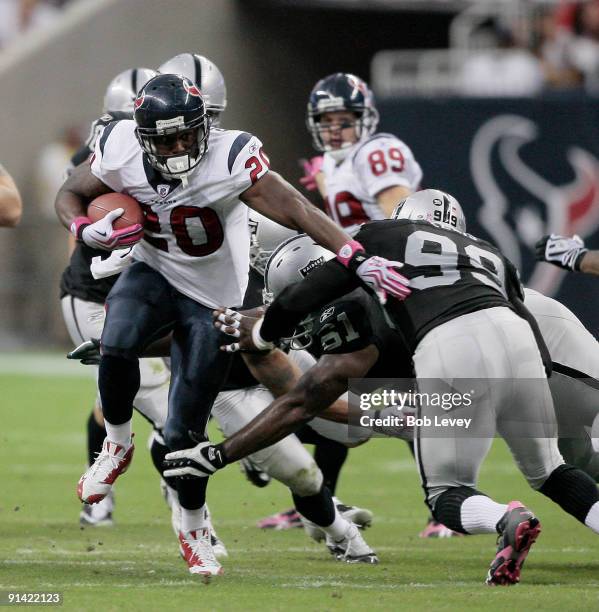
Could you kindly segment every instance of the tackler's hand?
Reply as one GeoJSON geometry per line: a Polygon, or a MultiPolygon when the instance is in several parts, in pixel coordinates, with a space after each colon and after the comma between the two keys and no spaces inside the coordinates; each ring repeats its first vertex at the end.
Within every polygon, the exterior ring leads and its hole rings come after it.
{"type": "Polygon", "coordinates": [[[267,351],[273,349],[275,344],[263,340],[260,335],[260,329],[263,319],[261,318],[251,317],[229,308],[221,308],[213,311],[214,324],[221,332],[238,340],[232,343],[220,346],[221,350],[228,352],[247,351],[253,352],[258,351],[267,351]]]}

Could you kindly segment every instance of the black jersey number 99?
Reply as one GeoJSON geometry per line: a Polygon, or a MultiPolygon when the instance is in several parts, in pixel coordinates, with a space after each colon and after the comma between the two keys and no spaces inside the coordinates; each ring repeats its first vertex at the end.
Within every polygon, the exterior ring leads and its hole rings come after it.
{"type": "MultiPolygon", "coordinates": [[[[406,242],[405,263],[416,268],[427,267],[430,273],[411,277],[410,286],[419,290],[436,287],[452,285],[458,282],[463,276],[467,274],[479,281],[499,291],[503,296],[507,297],[505,281],[505,267],[501,257],[489,250],[472,243],[460,246],[448,236],[423,230],[418,230],[409,235],[406,242]],[[460,254],[468,262],[460,265],[459,260],[460,254]],[[432,275],[430,272],[431,267],[436,271],[432,275]]],[[[463,241],[470,241],[469,237],[465,236],[463,241]]]]}

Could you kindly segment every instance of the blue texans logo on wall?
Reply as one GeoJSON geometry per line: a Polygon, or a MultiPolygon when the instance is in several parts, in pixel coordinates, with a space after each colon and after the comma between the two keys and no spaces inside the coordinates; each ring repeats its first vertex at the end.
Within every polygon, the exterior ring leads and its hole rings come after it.
{"type": "Polygon", "coordinates": [[[424,173],[422,187],[443,189],[456,197],[464,209],[468,232],[497,246],[518,267],[525,285],[557,298],[574,311],[593,332],[599,334],[599,284],[595,278],[579,274],[569,274],[549,264],[538,263],[534,256],[534,244],[545,234],[579,234],[589,248],[599,248],[599,106],[595,100],[578,96],[548,96],[543,98],[513,99],[388,99],[379,104],[382,121],[381,131],[397,134],[412,150],[424,173]]]}
{"type": "MultiPolygon", "coordinates": [[[[555,148],[552,155],[563,156],[563,164],[573,173],[573,177],[561,183],[534,167],[534,160],[527,161],[522,153],[525,146],[540,138],[541,134],[538,124],[523,116],[508,114],[492,118],[481,126],[472,139],[470,158],[471,176],[482,202],[477,214],[478,222],[519,269],[523,269],[524,251],[531,250],[539,237],[548,233],[567,235],[578,234],[584,239],[594,234],[599,226],[599,160],[591,152],[574,144],[555,148]],[[494,158],[500,163],[500,169],[493,165],[494,158]]],[[[565,275],[557,267],[534,263],[532,270],[528,265],[526,285],[547,294],[555,294],[565,275]]]]}

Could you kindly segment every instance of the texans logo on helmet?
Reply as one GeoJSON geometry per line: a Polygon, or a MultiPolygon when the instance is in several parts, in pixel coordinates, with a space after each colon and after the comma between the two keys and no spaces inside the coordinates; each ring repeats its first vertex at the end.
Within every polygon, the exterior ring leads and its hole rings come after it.
{"type": "Polygon", "coordinates": [[[365,83],[359,79],[355,77],[351,76],[348,80],[350,84],[364,95],[366,95],[367,91],[365,83]]]}
{"type": "Polygon", "coordinates": [[[134,102],[134,109],[136,110],[142,106],[144,102],[145,98],[145,91],[142,91],[138,96],[134,102]]]}
{"type": "Polygon", "coordinates": [[[183,80],[183,85],[186,92],[195,97],[202,97],[202,95],[200,89],[195,85],[191,85],[187,82],[183,80]]]}

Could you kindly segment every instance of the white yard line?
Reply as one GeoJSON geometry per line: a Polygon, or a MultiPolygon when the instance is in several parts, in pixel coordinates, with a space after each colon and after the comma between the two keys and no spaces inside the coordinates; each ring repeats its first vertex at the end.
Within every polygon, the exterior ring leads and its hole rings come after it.
{"type": "Polygon", "coordinates": [[[4,353],[0,354],[0,375],[24,375],[36,377],[49,376],[58,376],[94,379],[94,369],[89,366],[85,366],[76,361],[66,360],[66,351],[63,353],[36,353],[32,352],[4,353]]]}

